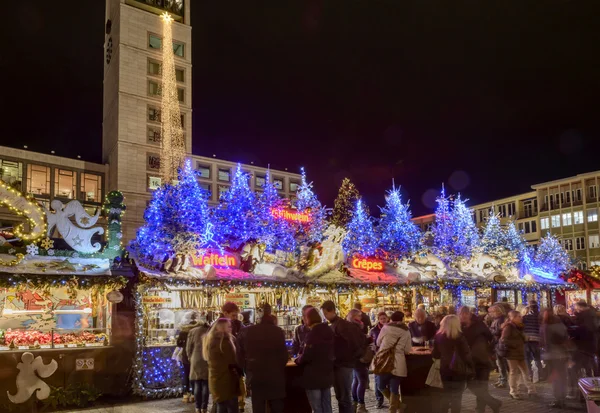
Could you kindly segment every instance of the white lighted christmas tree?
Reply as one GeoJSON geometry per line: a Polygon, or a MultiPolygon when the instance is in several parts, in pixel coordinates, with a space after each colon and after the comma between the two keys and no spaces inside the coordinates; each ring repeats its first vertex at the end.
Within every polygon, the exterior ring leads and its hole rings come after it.
{"type": "Polygon", "coordinates": [[[175,68],[172,33],[172,25],[173,19],[168,13],[162,14],[163,26],[162,55],[161,114],[161,157],[160,170],[163,183],[169,183],[177,179],[178,170],[183,166],[186,151],[184,135],[182,127],[175,68]]]}

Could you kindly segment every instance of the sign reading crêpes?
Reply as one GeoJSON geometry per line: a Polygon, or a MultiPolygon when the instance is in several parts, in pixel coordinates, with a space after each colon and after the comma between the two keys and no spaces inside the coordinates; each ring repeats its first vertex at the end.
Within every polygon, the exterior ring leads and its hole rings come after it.
{"type": "Polygon", "coordinates": [[[310,222],[311,220],[310,214],[305,212],[300,212],[292,209],[278,208],[272,208],[271,213],[275,218],[282,219],[293,222],[306,223],[310,222]]]}
{"type": "Polygon", "coordinates": [[[359,269],[370,272],[382,272],[384,269],[384,265],[383,261],[371,258],[362,258],[354,257],[350,263],[352,268],[359,269]]]}
{"type": "Polygon", "coordinates": [[[234,268],[239,267],[239,259],[234,255],[225,253],[211,252],[207,252],[202,255],[194,255],[191,257],[193,266],[199,267],[203,267],[209,265],[215,267],[232,267],[234,268]]]}

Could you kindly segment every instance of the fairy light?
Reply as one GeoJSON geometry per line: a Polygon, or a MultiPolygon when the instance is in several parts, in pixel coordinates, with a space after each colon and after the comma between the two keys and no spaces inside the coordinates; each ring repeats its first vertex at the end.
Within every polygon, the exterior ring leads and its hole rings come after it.
{"type": "Polygon", "coordinates": [[[43,236],[46,232],[47,226],[45,220],[45,214],[40,205],[34,202],[27,200],[23,194],[11,187],[4,182],[0,180],[0,206],[5,206],[13,213],[26,219],[30,226],[30,231],[26,232],[22,223],[15,226],[13,232],[17,237],[27,241],[34,241],[43,236]]]}
{"type": "Polygon", "coordinates": [[[161,147],[160,170],[163,183],[170,183],[178,178],[178,169],[183,166],[183,162],[185,157],[185,143],[181,120],[174,58],[172,32],[172,25],[173,19],[167,12],[161,16],[163,21],[162,61],[161,120],[161,147]]]}

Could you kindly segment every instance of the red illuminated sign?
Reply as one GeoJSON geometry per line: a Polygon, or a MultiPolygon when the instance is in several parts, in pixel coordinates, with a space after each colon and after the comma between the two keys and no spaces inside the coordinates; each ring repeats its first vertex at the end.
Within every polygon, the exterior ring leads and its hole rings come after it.
{"type": "Polygon", "coordinates": [[[271,213],[275,218],[282,219],[289,221],[302,223],[306,223],[310,222],[311,218],[309,213],[298,212],[298,211],[288,209],[276,208],[271,209],[271,213]]]}
{"type": "Polygon", "coordinates": [[[203,266],[210,265],[214,267],[239,267],[239,262],[236,256],[225,254],[221,254],[212,252],[214,253],[207,253],[204,255],[196,256],[192,255],[192,261],[194,266],[203,266]]]}
{"type": "Polygon", "coordinates": [[[356,258],[356,257],[352,259],[351,264],[352,268],[359,269],[371,272],[382,272],[384,269],[384,265],[383,261],[378,260],[369,258],[356,258]]]}

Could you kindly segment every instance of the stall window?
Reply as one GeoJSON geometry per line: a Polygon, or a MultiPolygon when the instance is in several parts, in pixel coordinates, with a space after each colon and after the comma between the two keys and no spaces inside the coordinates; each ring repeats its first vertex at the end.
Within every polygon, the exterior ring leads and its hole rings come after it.
{"type": "Polygon", "coordinates": [[[283,190],[283,179],[281,178],[274,178],[273,180],[273,184],[276,189],[279,190],[283,190]]]}
{"type": "Polygon", "coordinates": [[[221,167],[218,171],[218,179],[219,181],[228,182],[230,181],[230,170],[228,169],[221,169],[221,167]]]}
{"type": "Polygon", "coordinates": [[[206,165],[199,162],[198,162],[196,166],[197,166],[198,176],[202,178],[209,179],[210,179],[211,175],[210,170],[211,172],[211,168],[210,165],[206,165]]]}
{"type": "Polygon", "coordinates": [[[81,190],[84,201],[91,202],[101,202],[102,190],[102,177],[99,175],[87,173],[81,173],[81,190]]]}
{"type": "Polygon", "coordinates": [[[50,195],[50,168],[45,166],[30,164],[27,167],[27,193],[35,195],[50,195]]]}
{"type": "Polygon", "coordinates": [[[22,191],[22,163],[13,161],[4,160],[0,159],[0,180],[1,180],[17,190],[22,191]]]}
{"type": "Polygon", "coordinates": [[[67,170],[61,169],[55,169],[55,175],[54,196],[57,197],[70,199],[74,199],[75,195],[76,187],[76,175],[74,171],[67,170]]]}

